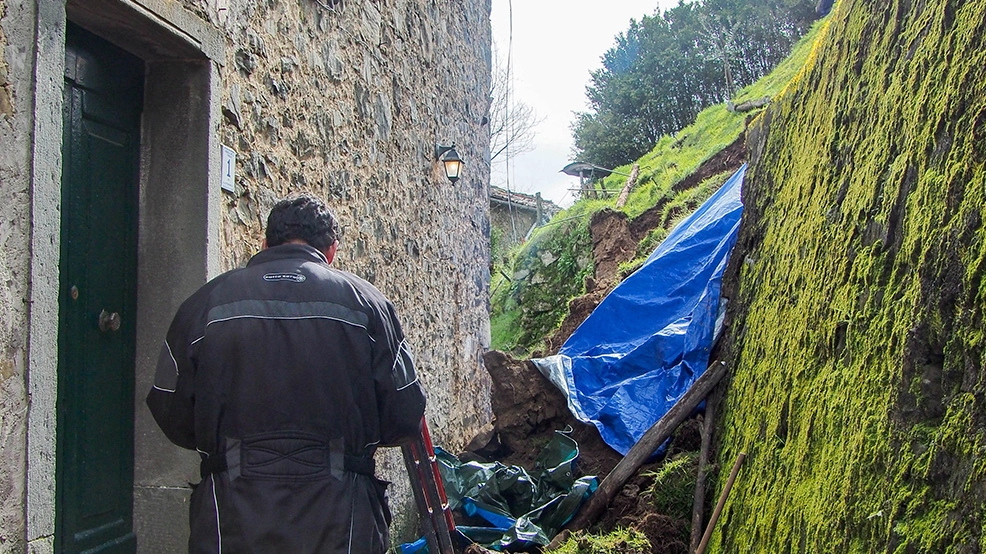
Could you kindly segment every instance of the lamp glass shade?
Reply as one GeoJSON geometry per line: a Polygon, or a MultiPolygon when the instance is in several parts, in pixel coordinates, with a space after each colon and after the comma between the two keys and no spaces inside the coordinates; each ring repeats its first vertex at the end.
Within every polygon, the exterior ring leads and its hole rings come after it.
{"type": "Polygon", "coordinates": [[[448,179],[454,182],[459,178],[461,170],[463,163],[461,160],[445,160],[444,162],[446,175],[448,179]]]}
{"type": "Polygon", "coordinates": [[[442,160],[444,165],[447,178],[454,183],[460,176],[464,163],[457,153],[454,149],[450,149],[445,155],[442,160]]]}

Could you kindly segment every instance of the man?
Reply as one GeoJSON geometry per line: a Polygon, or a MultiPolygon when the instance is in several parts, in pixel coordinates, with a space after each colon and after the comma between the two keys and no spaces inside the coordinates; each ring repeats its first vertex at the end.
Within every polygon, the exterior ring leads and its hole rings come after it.
{"type": "Polygon", "coordinates": [[[374,478],[373,454],[377,446],[398,444],[418,434],[426,400],[393,306],[376,288],[354,275],[330,268],[338,246],[339,227],[330,211],[316,198],[304,196],[279,202],[270,212],[263,249],[244,268],[227,272],[206,284],[181,305],[170,327],[147,402],[156,421],[172,443],[200,452],[202,481],[193,491],[190,509],[190,553],[383,553],[387,547],[390,516],[385,493],[387,483],[374,478]]]}

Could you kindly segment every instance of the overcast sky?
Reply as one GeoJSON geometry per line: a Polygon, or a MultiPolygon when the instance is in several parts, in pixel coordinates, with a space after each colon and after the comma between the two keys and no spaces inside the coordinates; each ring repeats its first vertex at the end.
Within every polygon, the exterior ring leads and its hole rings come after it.
{"type": "MultiPolygon", "coordinates": [[[[574,112],[587,110],[585,88],[590,78],[590,71],[600,68],[602,55],[615,44],[615,37],[627,29],[630,21],[677,5],[678,0],[610,0],[606,2],[583,0],[517,0],[512,2],[513,17],[512,68],[515,98],[534,108],[541,122],[537,127],[533,151],[515,156],[511,161],[509,189],[532,194],[539,191],[544,198],[568,207],[574,198],[566,189],[578,187],[578,179],[559,172],[571,160],[572,141],[570,127],[574,112]]],[[[504,66],[510,41],[510,0],[492,0],[493,41],[504,66]]],[[[491,184],[503,187],[507,185],[506,173],[495,168],[491,184]]]]}

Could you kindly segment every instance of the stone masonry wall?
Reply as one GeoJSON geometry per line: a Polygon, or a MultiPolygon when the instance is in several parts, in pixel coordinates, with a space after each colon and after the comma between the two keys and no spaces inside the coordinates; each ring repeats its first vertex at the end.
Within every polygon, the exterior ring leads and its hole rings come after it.
{"type": "Polygon", "coordinates": [[[501,204],[491,205],[491,225],[502,230],[503,243],[507,247],[520,243],[534,224],[537,217],[537,211],[526,208],[521,208],[514,206],[511,210],[501,204]]]}
{"type": "Polygon", "coordinates": [[[417,355],[422,377],[431,394],[433,425],[440,438],[461,445],[469,431],[487,416],[478,353],[485,344],[488,195],[487,131],[482,121],[488,107],[489,39],[489,2],[387,0],[383,2],[345,3],[331,12],[311,0],[273,0],[261,3],[232,1],[224,11],[202,2],[185,2],[190,11],[207,14],[226,33],[228,61],[221,75],[224,84],[222,141],[237,151],[236,193],[223,195],[223,270],[242,265],[258,250],[267,213],[276,199],[299,192],[312,192],[330,202],[344,227],[337,265],[371,281],[395,302],[417,355]],[[452,186],[432,158],[435,141],[454,142],[467,164],[465,177],[452,186]]]}
{"type": "MultiPolygon", "coordinates": [[[[488,345],[488,129],[483,123],[489,104],[490,45],[489,0],[387,0],[371,2],[344,2],[329,10],[312,0],[223,1],[185,0],[185,7],[214,23],[226,36],[227,60],[221,74],[224,89],[221,140],[237,152],[235,194],[223,193],[222,269],[243,265],[259,247],[267,213],[277,198],[308,191],[328,200],[342,223],[343,235],[336,265],[371,281],[394,302],[414,352],[420,377],[429,395],[428,415],[434,441],[454,451],[462,446],[490,419],[488,375],[482,367],[481,354],[488,345]],[[435,142],[454,143],[466,163],[465,175],[453,187],[434,158],[435,142]]],[[[391,450],[378,457],[387,478],[394,481],[395,513],[411,503],[399,452],[391,450]]]]}
{"type": "MultiPolygon", "coordinates": [[[[718,469],[728,469],[741,451],[748,453],[708,548],[712,552],[745,552],[961,554],[983,552],[986,545],[986,296],[986,47],[986,1],[840,0],[826,20],[803,70],[753,123],[747,133],[751,164],[743,186],[743,222],[724,282],[735,282],[722,357],[731,373],[717,418],[718,469]]],[[[724,486],[725,472],[718,472],[718,487],[724,486]]]]}
{"type": "Polygon", "coordinates": [[[26,417],[28,402],[25,377],[26,366],[29,269],[29,149],[31,96],[32,12],[28,3],[0,1],[0,196],[3,200],[0,204],[0,552],[24,551],[25,513],[26,417]]]}
{"type": "MultiPolygon", "coordinates": [[[[343,239],[335,265],[368,279],[394,301],[417,360],[419,375],[429,395],[428,417],[435,443],[452,450],[460,448],[490,419],[489,380],[480,355],[489,344],[488,301],[489,165],[487,116],[491,62],[489,0],[387,0],[339,3],[320,0],[175,0],[216,27],[225,39],[227,58],[219,70],[223,90],[220,141],[237,152],[235,193],[222,192],[221,270],[241,266],[258,250],[267,213],[277,199],[305,191],[329,201],[343,225],[343,239]],[[453,142],[466,164],[464,177],[452,186],[434,158],[435,142],[453,142]]],[[[30,289],[30,199],[34,2],[0,2],[0,198],[0,340],[0,552],[24,552],[27,382],[28,304],[30,289]]],[[[392,495],[398,515],[411,503],[399,451],[391,449],[378,457],[385,478],[396,480],[392,495]]],[[[406,538],[409,523],[393,532],[406,538]]]]}

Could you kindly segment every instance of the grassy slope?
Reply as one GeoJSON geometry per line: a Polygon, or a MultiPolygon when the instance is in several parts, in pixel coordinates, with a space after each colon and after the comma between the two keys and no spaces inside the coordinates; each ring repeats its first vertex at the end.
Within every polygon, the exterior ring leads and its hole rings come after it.
{"type": "MultiPolygon", "coordinates": [[[[669,193],[673,185],[693,172],[705,161],[735,141],[742,134],[748,113],[729,112],[725,104],[719,104],[703,110],[697,117],[695,122],[675,135],[662,137],[653,150],[637,161],[640,166],[639,184],[631,195],[624,210],[632,218],[656,204],[661,197],[669,193]]],[[[820,22],[792,48],[792,53],[768,75],[737,93],[733,100],[736,104],[766,96],[773,97],[779,94],[803,67],[821,28],[820,22]]],[[[617,195],[627,178],[615,173],[603,180],[603,187],[617,195]]],[[[615,169],[621,173],[628,174],[632,164],[615,169]]]]}
{"type": "Polygon", "coordinates": [[[842,0],[831,17],[831,26],[804,72],[756,124],[764,138],[745,187],[746,216],[735,258],[740,279],[736,323],[731,332],[733,374],[721,421],[719,466],[728,468],[740,450],[750,454],[730,497],[710,550],[716,552],[844,552],[949,553],[986,551],[986,385],[983,380],[986,241],[982,211],[986,198],[986,0],[842,0]]]}
{"type": "MultiPolygon", "coordinates": [[[[592,214],[601,209],[614,206],[616,196],[625,183],[625,177],[614,174],[604,180],[600,186],[610,191],[610,199],[583,200],[556,216],[550,224],[538,230],[530,240],[509,257],[508,267],[496,267],[492,277],[491,318],[492,348],[511,351],[521,355],[528,354],[556,329],[567,312],[568,301],[584,292],[584,278],[593,274],[588,224],[592,214]],[[501,271],[511,279],[504,279],[501,271]]],[[[742,132],[747,113],[730,113],[723,104],[701,111],[695,123],[673,136],[663,136],[653,150],[638,161],[640,165],[640,178],[623,209],[632,219],[667,196],[667,212],[684,217],[681,206],[694,206],[714,191],[708,184],[695,190],[672,192],[673,185],[696,170],[702,163],[736,140],[742,132]]],[[[734,99],[736,103],[751,99],[777,95],[802,68],[820,28],[816,27],[794,47],[791,55],[769,75],[738,93],[734,99]]],[[[646,256],[664,236],[659,233],[646,239],[640,253],[646,256]]],[[[630,165],[616,169],[621,173],[629,173],[630,165]]]]}

